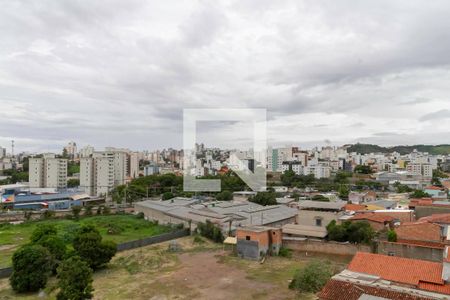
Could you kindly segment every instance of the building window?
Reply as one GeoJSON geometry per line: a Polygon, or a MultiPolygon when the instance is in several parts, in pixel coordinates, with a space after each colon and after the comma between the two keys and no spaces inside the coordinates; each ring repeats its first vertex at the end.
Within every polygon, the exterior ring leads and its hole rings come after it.
{"type": "Polygon", "coordinates": [[[321,227],[322,225],[322,219],[318,218],[315,219],[316,226],[317,226],[321,227]]]}
{"type": "Polygon", "coordinates": [[[246,240],[250,240],[250,236],[246,236],[246,240]]]}

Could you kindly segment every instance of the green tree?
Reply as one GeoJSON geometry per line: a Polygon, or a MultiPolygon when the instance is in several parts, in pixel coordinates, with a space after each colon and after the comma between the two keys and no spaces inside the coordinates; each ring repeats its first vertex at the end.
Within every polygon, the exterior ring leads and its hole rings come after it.
{"type": "Polygon", "coordinates": [[[169,192],[166,192],[162,194],[162,200],[168,200],[174,198],[174,197],[173,193],[169,192]]]}
{"type": "Polygon", "coordinates": [[[276,199],[276,193],[272,191],[267,191],[269,192],[258,192],[256,195],[249,199],[252,202],[262,205],[266,206],[267,205],[275,205],[277,204],[276,199]]]}
{"type": "Polygon", "coordinates": [[[364,165],[356,165],[354,169],[354,173],[361,174],[372,174],[373,172],[370,166],[364,165]]]}
{"type": "Polygon", "coordinates": [[[55,272],[57,267],[59,264],[63,259],[66,253],[67,248],[66,245],[63,240],[59,237],[55,235],[48,235],[50,236],[45,236],[35,243],[47,249],[51,255],[52,259],[52,271],[55,272]]]}
{"type": "Polygon", "coordinates": [[[389,230],[387,234],[388,241],[391,242],[397,242],[397,235],[395,231],[393,230],[389,230]]]}
{"type": "Polygon", "coordinates": [[[30,240],[33,244],[37,242],[43,238],[49,236],[56,236],[57,234],[57,229],[55,225],[51,224],[38,224],[36,228],[32,233],[30,239],[30,240]]]}
{"type": "Polygon", "coordinates": [[[92,216],[93,212],[92,211],[92,206],[88,204],[89,205],[85,206],[84,211],[84,215],[87,216],[92,216]]]}
{"type": "Polygon", "coordinates": [[[81,206],[75,205],[71,207],[72,214],[72,218],[76,220],[79,220],[80,214],[82,209],[81,206]]]}
{"type": "Polygon", "coordinates": [[[410,198],[428,198],[432,196],[427,193],[421,190],[413,190],[415,191],[410,194],[410,198]]]}
{"type": "Polygon", "coordinates": [[[200,223],[197,225],[197,229],[201,235],[214,241],[215,242],[219,243],[223,242],[224,238],[224,237],[220,229],[207,219],[205,223],[200,223]]]}
{"type": "Polygon", "coordinates": [[[339,184],[338,193],[340,198],[343,199],[348,199],[348,198],[350,191],[349,187],[346,185],[341,184],[340,186],[339,184]]]}
{"type": "Polygon", "coordinates": [[[322,195],[314,195],[311,199],[311,200],[316,201],[328,202],[330,201],[329,198],[326,197],[322,195]]]}
{"type": "Polygon", "coordinates": [[[117,247],[115,243],[110,241],[103,241],[101,236],[97,229],[92,226],[86,225],[80,228],[73,241],[73,247],[76,253],[89,264],[90,267],[95,270],[101,268],[107,264],[115,254],[117,250],[117,247]]]}
{"type": "Polygon", "coordinates": [[[68,179],[67,183],[67,187],[71,188],[76,187],[78,187],[80,185],[80,181],[79,179],[71,178],[72,179],[68,179]]]}
{"type": "Polygon", "coordinates": [[[395,187],[397,193],[408,193],[412,191],[412,189],[406,185],[399,184],[401,183],[397,181],[392,185],[395,187]]]}
{"type": "Polygon", "coordinates": [[[76,300],[91,299],[93,290],[92,283],[93,282],[92,275],[92,270],[87,263],[78,256],[74,256],[62,262],[58,268],[57,273],[59,291],[57,295],[57,300],[76,300]]]}
{"type": "Polygon", "coordinates": [[[337,225],[336,221],[332,220],[327,226],[328,239],[341,242],[345,242],[347,241],[355,243],[363,243],[367,244],[371,242],[375,236],[375,232],[367,221],[362,221],[355,222],[345,221],[341,225],[337,225]]]}
{"type": "Polygon", "coordinates": [[[13,254],[12,263],[13,272],[10,278],[10,284],[14,291],[19,292],[33,292],[45,287],[52,268],[52,259],[51,255],[47,249],[39,245],[28,244],[20,248],[13,254]]]}
{"type": "Polygon", "coordinates": [[[333,274],[333,269],[329,261],[312,260],[303,269],[297,270],[292,281],[289,286],[289,288],[297,290],[301,292],[306,292],[315,293],[321,290],[333,274]]]}
{"type": "Polygon", "coordinates": [[[223,190],[225,191],[222,191],[216,195],[216,199],[219,201],[228,201],[233,199],[233,194],[232,192],[228,190],[223,190]]]}

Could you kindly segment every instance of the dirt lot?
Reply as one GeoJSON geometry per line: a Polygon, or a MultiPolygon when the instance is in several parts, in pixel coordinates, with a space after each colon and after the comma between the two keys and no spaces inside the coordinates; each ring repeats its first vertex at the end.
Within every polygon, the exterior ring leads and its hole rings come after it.
{"type": "MultiPolygon", "coordinates": [[[[240,259],[231,255],[229,250],[223,251],[221,246],[209,242],[195,243],[190,236],[176,241],[182,250],[174,252],[168,250],[169,242],[118,253],[107,269],[97,272],[94,276],[94,299],[150,299],[154,300],[177,299],[316,299],[314,295],[301,295],[288,289],[288,284],[296,269],[300,268],[311,258],[298,255],[291,258],[271,257],[264,264],[240,259]]],[[[7,279],[2,279],[0,283],[0,299],[16,299],[16,295],[10,290],[7,279]]],[[[35,295],[26,295],[24,299],[55,299],[55,279],[52,279],[45,291],[48,296],[39,298],[35,295]]],[[[348,261],[348,258],[332,258],[337,268],[343,268],[348,261]]]]}

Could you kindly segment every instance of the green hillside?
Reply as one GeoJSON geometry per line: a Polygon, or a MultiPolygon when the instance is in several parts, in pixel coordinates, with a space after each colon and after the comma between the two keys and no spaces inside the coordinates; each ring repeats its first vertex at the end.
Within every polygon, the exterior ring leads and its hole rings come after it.
{"type": "Polygon", "coordinates": [[[407,146],[402,146],[384,147],[372,144],[364,144],[358,143],[350,146],[347,151],[350,152],[355,152],[363,154],[374,153],[379,152],[383,153],[398,152],[401,154],[406,154],[410,153],[415,149],[421,152],[427,152],[431,154],[437,155],[442,154],[440,155],[450,154],[450,144],[434,145],[423,145],[423,144],[407,146]]]}

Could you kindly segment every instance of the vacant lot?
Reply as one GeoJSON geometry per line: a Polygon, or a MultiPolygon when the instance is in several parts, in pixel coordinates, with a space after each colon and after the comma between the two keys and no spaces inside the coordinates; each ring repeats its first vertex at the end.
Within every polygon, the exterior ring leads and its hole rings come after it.
{"type": "Polygon", "coordinates": [[[26,222],[18,225],[4,224],[0,225],[0,267],[6,267],[11,265],[11,258],[14,251],[21,245],[27,243],[32,232],[40,224],[53,224],[57,227],[59,235],[68,243],[70,243],[76,230],[81,226],[85,224],[92,224],[99,230],[105,240],[111,240],[119,243],[160,234],[172,230],[167,226],[160,226],[143,219],[139,219],[133,215],[107,215],[103,216],[84,217],[77,221],[65,219],[54,219],[50,220],[26,222]],[[115,233],[113,234],[108,234],[108,231],[115,233]]]}
{"type": "MultiPolygon", "coordinates": [[[[182,250],[175,252],[168,251],[169,242],[118,253],[107,269],[97,272],[94,277],[94,299],[151,299],[155,300],[164,299],[304,299],[308,300],[317,299],[311,294],[305,294],[301,295],[288,289],[288,284],[296,269],[302,268],[312,257],[296,256],[292,258],[270,257],[264,264],[240,259],[231,255],[229,251],[223,251],[221,246],[209,242],[195,243],[190,236],[176,241],[182,250]]],[[[0,299],[11,299],[15,296],[8,286],[8,280],[0,280],[0,299]]],[[[344,268],[348,262],[348,258],[333,257],[333,262],[337,269],[344,268]]],[[[45,299],[54,299],[56,293],[54,289],[55,281],[54,278],[48,285],[46,293],[51,295],[45,299]]],[[[38,299],[37,295],[26,295],[26,299],[38,299]]]]}

